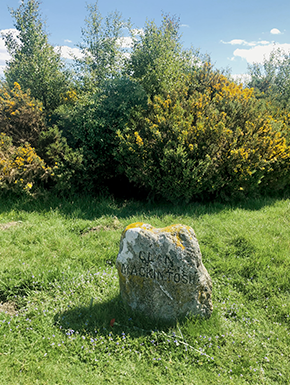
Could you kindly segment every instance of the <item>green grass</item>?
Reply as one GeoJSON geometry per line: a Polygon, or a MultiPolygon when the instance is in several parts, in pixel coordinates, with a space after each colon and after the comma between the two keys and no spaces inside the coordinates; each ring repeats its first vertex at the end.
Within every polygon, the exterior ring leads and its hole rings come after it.
{"type": "Polygon", "coordinates": [[[0,338],[0,384],[222,384],[287,384],[290,377],[290,294],[290,200],[273,198],[248,201],[240,205],[194,204],[180,206],[149,204],[131,201],[117,202],[111,199],[78,198],[67,200],[47,196],[37,200],[0,197],[0,338]],[[135,221],[143,221],[159,228],[178,223],[191,226],[195,230],[203,256],[203,262],[213,280],[213,297],[214,311],[210,320],[187,319],[172,327],[156,325],[132,312],[121,302],[115,265],[122,228],[135,221]],[[109,326],[112,319],[116,320],[114,326],[109,326]]]}

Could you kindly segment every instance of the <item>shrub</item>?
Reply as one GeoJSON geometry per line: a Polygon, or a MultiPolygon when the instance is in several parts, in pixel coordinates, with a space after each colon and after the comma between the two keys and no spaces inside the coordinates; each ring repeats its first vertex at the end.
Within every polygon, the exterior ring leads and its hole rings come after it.
{"type": "Polygon", "coordinates": [[[41,133],[39,140],[39,148],[38,153],[48,166],[54,169],[53,177],[49,179],[50,185],[52,187],[58,192],[65,194],[69,191],[71,192],[84,188],[86,181],[83,180],[83,157],[81,151],[77,150],[74,150],[68,146],[66,138],[63,137],[61,132],[56,125],[54,125],[41,133]]]}
{"type": "Polygon", "coordinates": [[[246,89],[231,82],[223,75],[212,70],[210,64],[206,64],[190,75],[184,76],[183,80],[170,95],[158,95],[148,102],[148,110],[141,113],[136,112],[123,132],[118,131],[119,147],[115,154],[130,181],[150,189],[154,193],[172,201],[183,199],[189,200],[195,197],[230,196],[242,193],[257,192],[267,188],[282,189],[289,181],[289,172],[290,160],[289,149],[285,136],[288,127],[283,120],[274,120],[255,97],[252,89],[246,89]]]}
{"type": "MultiPolygon", "coordinates": [[[[23,93],[18,83],[15,83],[13,89],[10,91],[4,83],[0,89],[0,132],[4,133],[2,147],[5,143],[5,156],[2,160],[5,170],[6,170],[2,176],[4,185],[9,188],[15,190],[29,189],[34,180],[46,180],[45,187],[53,187],[58,191],[71,189],[79,184],[78,177],[81,181],[82,178],[78,176],[82,167],[82,157],[79,151],[73,151],[68,145],[57,126],[49,127],[46,126],[41,103],[32,98],[29,93],[23,93]],[[14,162],[16,156],[25,160],[20,170],[14,162]],[[39,172],[46,169],[45,177],[39,172]]],[[[75,91],[69,91],[64,95],[64,99],[68,106],[72,105],[77,100],[75,91]]]]}
{"type": "Polygon", "coordinates": [[[129,119],[132,109],[139,105],[146,107],[147,101],[147,97],[142,87],[138,84],[126,78],[105,81],[102,89],[94,94],[85,94],[79,97],[75,104],[60,107],[58,111],[58,123],[68,141],[68,144],[75,150],[79,150],[83,156],[83,169],[82,178],[87,190],[103,189],[106,185],[109,179],[116,177],[117,163],[113,155],[117,145],[116,136],[116,132],[118,129],[122,131],[129,119]]]}
{"type": "Polygon", "coordinates": [[[45,129],[45,123],[42,108],[42,104],[31,97],[29,93],[24,93],[18,83],[14,83],[13,89],[11,90],[4,84],[0,85],[0,132],[6,133],[6,135],[11,137],[13,141],[13,144],[17,146],[22,145],[26,142],[30,143],[33,147],[37,147],[40,133],[45,129]]]}
{"type": "Polygon", "coordinates": [[[36,154],[34,149],[27,143],[23,146],[17,147],[13,145],[11,138],[4,133],[0,133],[0,188],[17,193],[25,192],[30,193],[35,186],[39,185],[39,182],[46,180],[50,176],[54,174],[52,168],[46,166],[43,160],[36,154]]]}

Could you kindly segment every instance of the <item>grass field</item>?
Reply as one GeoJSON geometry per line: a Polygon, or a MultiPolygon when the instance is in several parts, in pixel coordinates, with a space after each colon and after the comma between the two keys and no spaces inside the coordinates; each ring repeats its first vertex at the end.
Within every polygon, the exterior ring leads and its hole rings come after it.
{"type": "Polygon", "coordinates": [[[7,384],[217,384],[290,384],[290,200],[269,198],[249,201],[235,205],[209,204],[193,204],[174,206],[167,204],[148,204],[131,201],[118,202],[111,199],[78,198],[66,200],[49,196],[37,199],[0,197],[0,384],[7,384]],[[128,310],[120,299],[117,273],[115,267],[121,233],[125,225],[142,220],[158,228],[177,223],[187,224],[195,230],[203,256],[203,262],[213,280],[213,315],[209,320],[187,319],[171,328],[153,324],[128,310]],[[115,319],[115,325],[110,326],[111,319],[115,319]]]}

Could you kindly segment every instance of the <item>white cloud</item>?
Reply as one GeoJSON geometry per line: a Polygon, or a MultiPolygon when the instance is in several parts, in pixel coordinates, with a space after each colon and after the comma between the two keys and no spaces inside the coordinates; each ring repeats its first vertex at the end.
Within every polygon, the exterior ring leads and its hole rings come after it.
{"type": "Polygon", "coordinates": [[[133,48],[134,39],[135,40],[140,36],[144,36],[144,31],[141,27],[141,29],[132,29],[131,32],[132,36],[121,37],[117,39],[117,42],[121,48],[133,48]]]}
{"type": "Polygon", "coordinates": [[[144,36],[144,31],[141,27],[141,29],[134,29],[131,31],[133,35],[137,35],[144,36]]]}
{"type": "MultiPolygon", "coordinates": [[[[4,74],[4,70],[6,66],[6,61],[9,61],[11,57],[8,52],[5,46],[3,35],[5,35],[8,33],[12,33],[13,37],[17,38],[18,32],[16,29],[2,29],[4,30],[0,30],[0,76],[4,74]]],[[[77,56],[75,57],[80,58],[82,57],[81,51],[77,48],[73,48],[66,46],[58,46],[54,48],[56,52],[57,51],[59,50],[62,58],[69,59],[73,59],[73,56],[77,56]]],[[[71,42],[70,40],[66,40],[64,41],[71,42]]]]}
{"type": "Polygon", "coordinates": [[[290,53],[290,44],[284,43],[285,44],[271,43],[267,45],[258,45],[249,49],[236,49],[233,53],[234,57],[240,57],[244,59],[249,63],[251,64],[256,63],[261,63],[265,60],[264,59],[268,60],[272,51],[275,50],[280,49],[286,53],[290,53]]]}
{"type": "Polygon", "coordinates": [[[2,29],[4,30],[0,30],[0,76],[4,74],[4,70],[6,65],[6,60],[7,62],[10,58],[10,56],[5,46],[5,44],[3,36],[7,34],[7,33],[11,33],[15,36],[17,36],[17,30],[15,29],[2,29]]]}
{"type": "Polygon", "coordinates": [[[61,55],[62,58],[68,59],[72,59],[75,57],[79,58],[79,59],[83,57],[83,55],[80,50],[81,49],[76,48],[72,48],[68,46],[57,46],[53,49],[55,49],[55,51],[59,51],[61,55]]]}
{"type": "Polygon", "coordinates": [[[269,44],[269,42],[267,41],[256,41],[248,42],[242,39],[232,39],[231,41],[227,42],[226,42],[222,40],[220,41],[224,44],[237,45],[254,46],[253,47],[260,44],[269,44]]]}
{"type": "Polygon", "coordinates": [[[126,48],[132,48],[133,46],[133,41],[132,37],[121,37],[117,39],[117,43],[121,46],[119,47],[126,48]]]}
{"type": "Polygon", "coordinates": [[[224,44],[237,45],[248,45],[248,44],[245,40],[239,39],[232,39],[231,41],[227,42],[226,42],[222,40],[220,41],[224,44]]]}
{"type": "Polygon", "coordinates": [[[248,74],[232,74],[231,77],[235,83],[236,82],[237,84],[241,84],[245,85],[251,80],[251,76],[248,74]]]}
{"type": "Polygon", "coordinates": [[[190,26],[186,24],[181,24],[180,27],[185,27],[190,28],[190,26]]]}
{"type": "Polygon", "coordinates": [[[0,80],[1,78],[2,76],[3,78],[5,66],[0,64],[0,80]]]}
{"type": "Polygon", "coordinates": [[[0,30],[0,34],[3,35],[7,35],[5,34],[11,33],[15,39],[19,34],[19,31],[17,29],[13,28],[9,29],[4,29],[0,30]]]}
{"type": "Polygon", "coordinates": [[[270,33],[273,34],[277,35],[275,34],[281,34],[280,30],[276,28],[272,28],[274,29],[271,29],[270,33]]]}
{"type": "MultiPolygon", "coordinates": [[[[271,42],[265,40],[253,41],[248,42],[248,41],[241,39],[233,39],[230,41],[226,42],[222,40],[220,42],[224,44],[245,46],[242,48],[238,48],[233,51],[233,56],[227,59],[233,62],[237,58],[241,58],[246,60],[249,64],[258,63],[263,63],[264,59],[268,60],[272,51],[279,49],[284,52],[290,54],[290,44],[285,43],[283,44],[271,42]]],[[[272,29],[271,33],[277,34],[281,32],[276,29],[272,29]]]]}
{"type": "Polygon", "coordinates": [[[65,39],[64,42],[68,43],[72,43],[72,41],[68,39],[65,39]]]}
{"type": "Polygon", "coordinates": [[[6,48],[4,43],[4,39],[0,37],[0,63],[5,61],[8,60],[9,60],[10,56],[6,48]]]}
{"type": "Polygon", "coordinates": [[[122,54],[124,58],[129,59],[131,55],[129,52],[123,52],[122,54]]]}

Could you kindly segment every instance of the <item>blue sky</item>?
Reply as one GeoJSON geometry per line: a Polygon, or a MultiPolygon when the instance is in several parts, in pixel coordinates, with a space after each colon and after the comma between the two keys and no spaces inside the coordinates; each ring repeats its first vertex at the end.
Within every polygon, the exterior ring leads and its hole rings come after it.
{"type": "MultiPolygon", "coordinates": [[[[156,24],[160,24],[162,11],[180,17],[182,40],[184,48],[192,46],[211,56],[212,61],[217,68],[230,68],[233,75],[246,74],[248,63],[261,62],[264,56],[269,54],[274,47],[280,47],[284,50],[290,52],[290,0],[238,0],[148,0],[144,1],[130,0],[98,0],[99,11],[104,16],[111,12],[116,10],[120,12],[125,20],[130,18],[135,28],[143,28],[146,20],[155,20],[156,24]]],[[[46,22],[49,35],[49,42],[55,46],[64,46],[62,51],[64,56],[68,55],[69,49],[76,48],[76,44],[81,42],[81,29],[84,25],[84,20],[87,14],[85,1],[77,0],[41,0],[41,7],[42,17],[46,22]]],[[[16,9],[19,5],[19,0],[0,0],[0,31],[13,29],[13,21],[8,10],[8,6],[16,9]]],[[[8,56],[2,39],[0,39],[0,75],[8,56]]],[[[86,1],[92,3],[95,1],[86,1]]]]}

